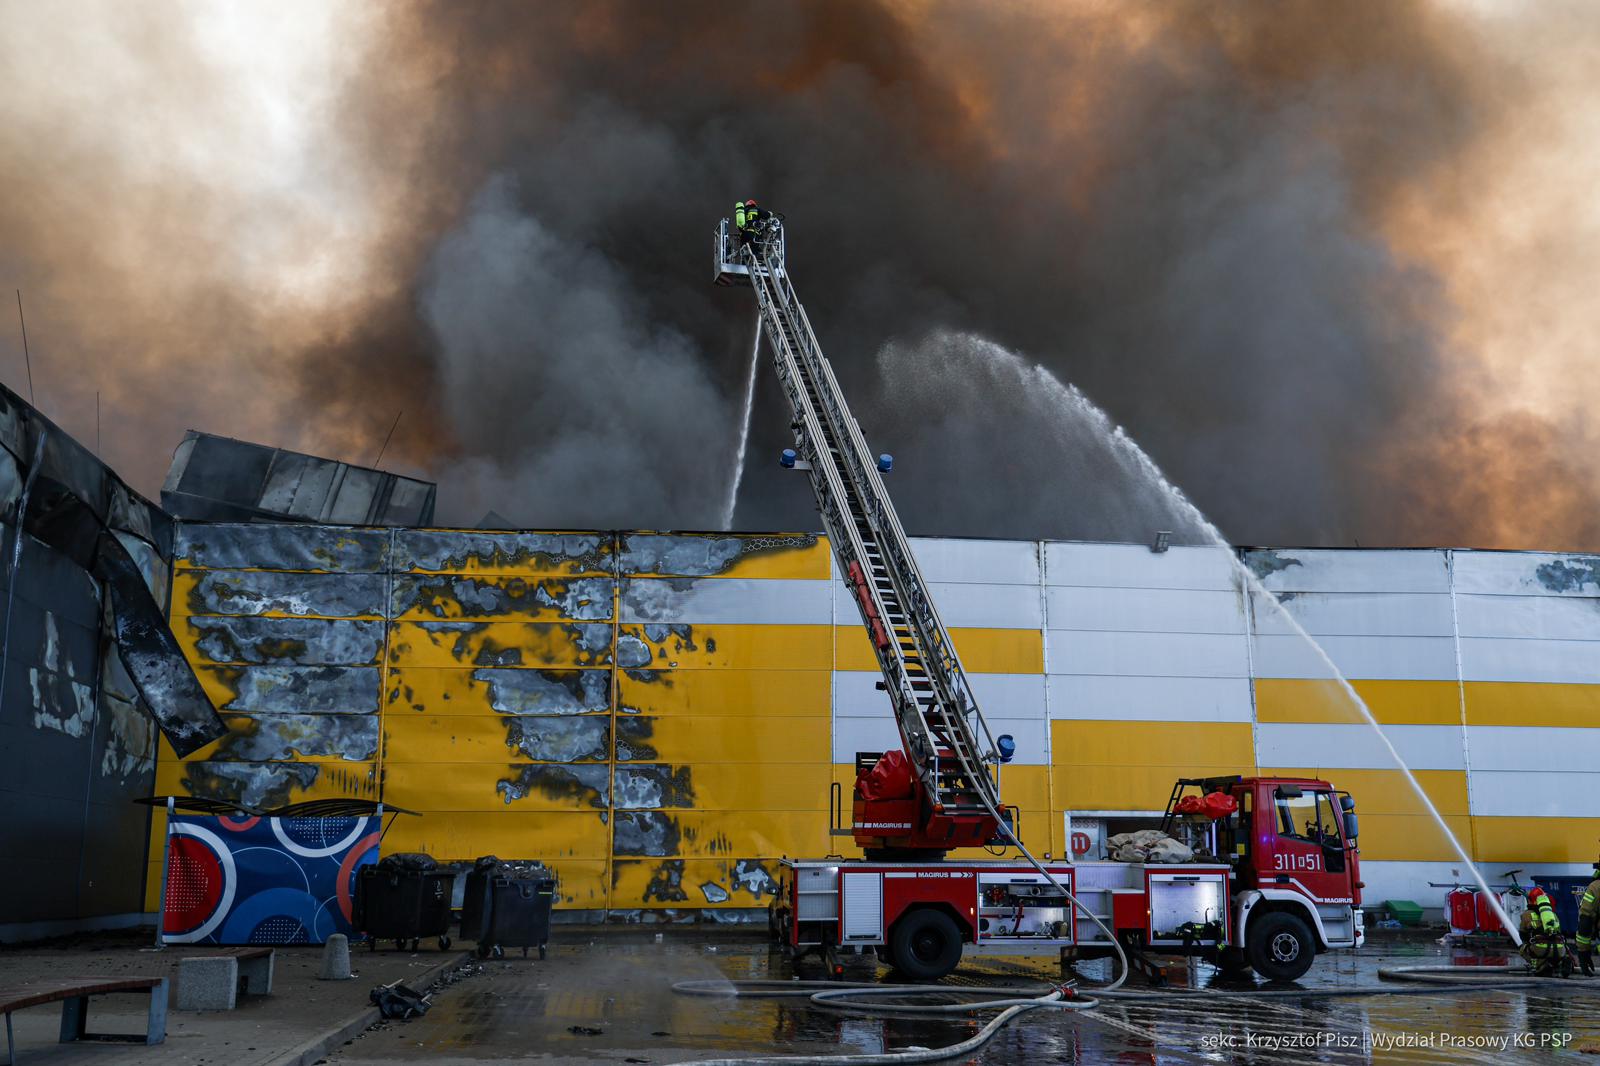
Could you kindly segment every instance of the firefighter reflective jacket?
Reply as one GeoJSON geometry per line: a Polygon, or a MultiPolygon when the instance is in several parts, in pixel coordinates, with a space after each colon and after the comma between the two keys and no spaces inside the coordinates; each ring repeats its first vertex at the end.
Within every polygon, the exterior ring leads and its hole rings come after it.
{"type": "Polygon", "coordinates": [[[1594,947],[1597,931],[1597,917],[1600,917],[1600,877],[1588,885],[1579,902],[1579,917],[1576,941],[1579,951],[1590,951],[1594,947]]]}

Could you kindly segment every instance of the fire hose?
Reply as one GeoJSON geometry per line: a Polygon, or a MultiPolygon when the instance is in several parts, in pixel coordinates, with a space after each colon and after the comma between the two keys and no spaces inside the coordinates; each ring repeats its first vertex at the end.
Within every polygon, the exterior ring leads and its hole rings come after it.
{"type": "Polygon", "coordinates": [[[1020,1014],[1036,1009],[1083,1010],[1097,1006],[1096,999],[1077,996],[1070,986],[994,986],[979,988],[954,988],[925,985],[769,980],[737,981],[700,980],[675,983],[672,991],[685,995],[730,996],[745,998],[806,998],[816,1007],[860,1014],[935,1017],[1003,1009],[969,1039],[941,1048],[914,1047],[878,1054],[748,1057],[702,1060],[702,1066],[753,1066],[780,1062],[788,1066],[883,1066],[940,1061],[977,1051],[1020,1014]],[[994,995],[1001,997],[954,1003],[860,1003],[861,998],[881,997],[907,998],[994,995]]]}

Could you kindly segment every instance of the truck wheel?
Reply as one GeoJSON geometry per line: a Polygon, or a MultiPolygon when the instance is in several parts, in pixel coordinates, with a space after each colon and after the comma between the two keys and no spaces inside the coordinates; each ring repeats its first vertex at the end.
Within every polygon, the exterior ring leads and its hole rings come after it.
{"type": "Polygon", "coordinates": [[[890,939],[890,955],[893,966],[908,978],[920,981],[935,981],[950,973],[960,961],[962,950],[962,938],[956,922],[941,910],[925,907],[911,911],[896,924],[890,939]]]}
{"type": "Polygon", "coordinates": [[[1283,912],[1270,912],[1252,921],[1249,927],[1246,954],[1250,964],[1261,976],[1272,982],[1286,982],[1296,980],[1308,971],[1315,959],[1315,940],[1311,929],[1297,916],[1283,912]]]}

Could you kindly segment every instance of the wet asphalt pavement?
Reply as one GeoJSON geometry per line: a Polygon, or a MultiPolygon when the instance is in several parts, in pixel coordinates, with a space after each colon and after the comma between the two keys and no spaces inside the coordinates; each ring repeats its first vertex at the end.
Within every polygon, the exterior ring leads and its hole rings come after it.
{"type": "MultiPolygon", "coordinates": [[[[883,1019],[818,1010],[805,1001],[689,997],[672,993],[674,981],[795,977],[791,964],[761,941],[670,930],[658,944],[650,932],[559,933],[547,960],[513,958],[483,963],[477,973],[437,992],[431,1013],[413,1022],[382,1024],[329,1056],[329,1062],[422,1061],[438,1065],[487,1061],[670,1063],[733,1055],[861,1054],[953,1044],[977,1032],[982,1020],[883,1019]]],[[[1600,1054],[1600,982],[1511,990],[1434,991],[1378,982],[1379,967],[1427,964],[1473,965],[1506,961],[1504,957],[1424,943],[1380,943],[1355,954],[1324,955],[1298,986],[1303,996],[1217,999],[1210,992],[1248,992],[1255,984],[1219,981],[1213,969],[1198,963],[1176,969],[1173,980],[1209,990],[1165,993],[1160,999],[1110,1001],[1083,1013],[1035,1010],[1022,1015],[975,1056],[949,1061],[991,1065],[1006,1063],[1483,1063],[1572,1060],[1600,1054]],[[1328,992],[1367,989],[1374,994],[1332,996],[1328,992]]],[[[950,981],[965,985],[1009,981],[1051,981],[1058,972],[1049,958],[969,960],[950,981]]],[[[1106,972],[1102,963],[1083,966],[1084,985],[1106,972]]],[[[1128,988],[1149,991],[1136,977],[1128,988]]]]}

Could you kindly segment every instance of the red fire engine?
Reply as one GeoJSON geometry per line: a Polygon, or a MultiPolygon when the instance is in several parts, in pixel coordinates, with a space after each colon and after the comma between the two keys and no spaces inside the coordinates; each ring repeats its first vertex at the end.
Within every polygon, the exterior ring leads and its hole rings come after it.
{"type": "Polygon", "coordinates": [[[767,216],[753,233],[737,234],[724,219],[714,238],[716,282],[752,286],[777,374],[793,413],[794,448],[783,451],[781,465],[807,472],[836,560],[873,646],[902,741],[901,750],[858,754],[849,828],[834,828],[862,848],[863,859],[787,860],[772,912],[773,933],[793,952],[882,949],[896,969],[913,978],[934,980],[952,971],[965,951],[1087,958],[1119,952],[1140,963],[1147,954],[1198,955],[1228,969],[1252,968],[1271,980],[1292,980],[1305,973],[1320,952],[1363,942],[1356,818],[1351,797],[1318,780],[1239,777],[1179,780],[1172,791],[1160,828],[1195,853],[1191,862],[1036,861],[1018,836],[1016,811],[999,802],[1000,771],[1016,752],[1011,736],[990,734],[882,481],[893,459],[870,452],[787,275],[781,221],[767,216]],[[1016,848],[1019,859],[948,858],[949,851],[1016,848]]]}

